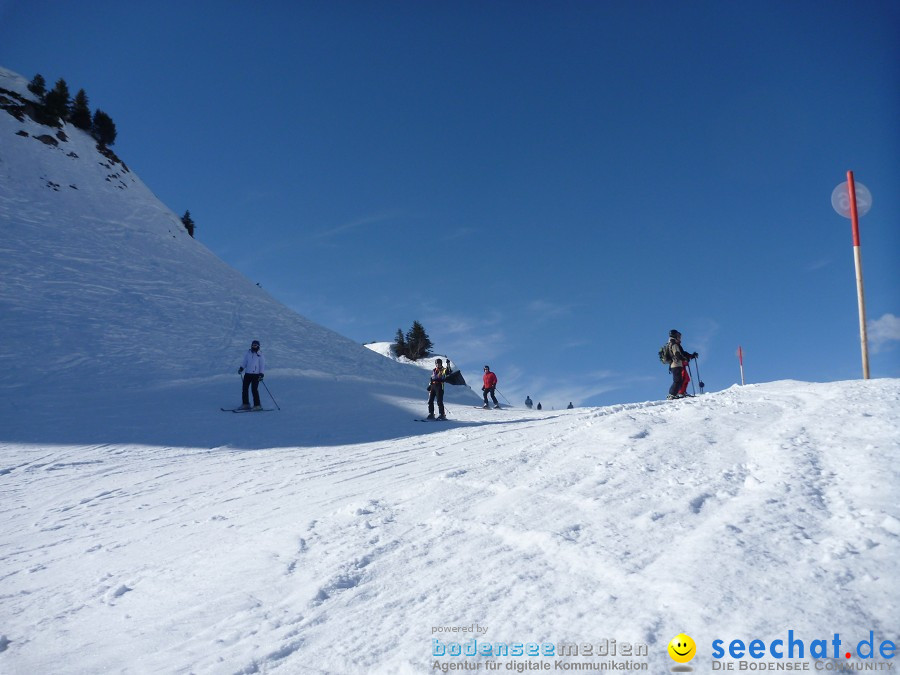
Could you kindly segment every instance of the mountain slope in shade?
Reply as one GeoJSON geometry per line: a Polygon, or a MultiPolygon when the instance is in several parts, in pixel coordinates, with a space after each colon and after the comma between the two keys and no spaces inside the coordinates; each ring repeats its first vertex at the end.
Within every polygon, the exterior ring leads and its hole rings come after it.
{"type": "MultiPolygon", "coordinates": [[[[67,124],[58,130],[13,114],[30,98],[24,79],[0,69],[0,104],[0,218],[3,273],[0,308],[3,317],[0,368],[11,375],[0,402],[17,410],[6,437],[19,440],[111,440],[209,445],[246,442],[218,429],[224,421],[208,412],[240,403],[237,367],[251,339],[260,339],[269,365],[267,384],[287,414],[332,421],[336,429],[324,437],[364,438],[347,428],[347,420],[372,407],[386,418],[409,419],[407,409],[387,401],[400,397],[422,399],[428,376],[418,375],[289,310],[187,235],[178,217],[162,204],[129,168],[101,150],[89,135],[67,124]]],[[[323,433],[304,432],[295,437],[298,443],[322,440],[323,433]]],[[[380,434],[403,434],[402,425],[381,425],[380,434]]],[[[448,394],[471,399],[470,391],[448,394]]]]}

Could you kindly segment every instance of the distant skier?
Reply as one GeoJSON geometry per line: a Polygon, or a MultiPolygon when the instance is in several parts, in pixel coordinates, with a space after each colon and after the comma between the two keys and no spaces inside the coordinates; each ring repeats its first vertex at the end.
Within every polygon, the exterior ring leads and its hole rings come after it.
{"type": "Polygon", "coordinates": [[[526,396],[525,404],[528,409],[531,409],[533,406],[533,402],[530,398],[530,394],[529,396],[526,396]]]}
{"type": "Polygon", "coordinates": [[[536,409],[538,410],[542,410],[542,405],[539,401],[536,409]]]}
{"type": "Polygon", "coordinates": [[[501,407],[496,397],[495,392],[496,386],[498,381],[496,375],[491,371],[489,366],[485,364],[484,368],[483,385],[482,389],[484,402],[483,408],[487,409],[491,408],[488,402],[488,395],[490,395],[493,401],[493,408],[498,409],[501,407]]]}
{"type": "Polygon", "coordinates": [[[669,340],[666,347],[671,358],[669,369],[672,375],[673,381],[667,397],[668,400],[681,398],[685,396],[690,377],[688,366],[690,359],[695,359],[700,355],[696,352],[688,354],[681,345],[681,333],[674,329],[669,332],[669,340]]]}
{"type": "Polygon", "coordinates": [[[430,381],[428,407],[429,413],[426,419],[435,419],[434,410],[434,404],[436,400],[439,414],[437,420],[446,420],[443,400],[444,388],[444,382],[449,374],[449,370],[443,366],[443,360],[439,358],[435,360],[435,367],[432,371],[430,381]]]}
{"type": "Polygon", "coordinates": [[[573,409],[574,407],[574,406],[572,402],[570,402],[567,407],[567,409],[573,409]]]}
{"type": "Polygon", "coordinates": [[[249,349],[244,356],[242,364],[237,373],[243,374],[242,389],[242,405],[239,409],[250,409],[249,400],[249,390],[252,389],[253,401],[253,410],[262,410],[259,392],[259,382],[264,380],[265,358],[260,352],[260,344],[259,340],[253,340],[249,349]]]}

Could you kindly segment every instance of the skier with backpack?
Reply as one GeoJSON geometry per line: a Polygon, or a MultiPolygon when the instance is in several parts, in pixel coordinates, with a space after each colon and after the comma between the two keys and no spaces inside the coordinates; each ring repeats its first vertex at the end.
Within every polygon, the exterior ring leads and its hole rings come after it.
{"type": "Polygon", "coordinates": [[[442,359],[439,358],[435,360],[435,368],[431,371],[430,383],[428,389],[429,393],[428,406],[429,413],[426,419],[431,420],[446,420],[445,411],[443,400],[444,388],[444,383],[451,374],[450,369],[444,367],[442,359]],[[435,419],[434,410],[435,401],[437,401],[439,415],[435,419]]]}
{"type": "Polygon", "coordinates": [[[685,398],[687,386],[690,381],[688,366],[690,360],[695,359],[700,355],[696,352],[688,354],[681,345],[681,333],[674,329],[669,331],[669,340],[659,351],[659,358],[662,363],[667,364],[673,380],[666,400],[685,398]]]}

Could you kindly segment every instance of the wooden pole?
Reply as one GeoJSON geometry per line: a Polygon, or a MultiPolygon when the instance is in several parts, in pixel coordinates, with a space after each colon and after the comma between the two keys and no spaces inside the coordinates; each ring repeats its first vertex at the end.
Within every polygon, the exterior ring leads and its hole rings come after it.
{"type": "Polygon", "coordinates": [[[858,301],[861,351],[863,372],[863,379],[870,379],[867,339],[867,334],[863,278],[861,258],[861,250],[855,184],[852,170],[847,172],[849,197],[851,216],[854,256],[858,301]]]}

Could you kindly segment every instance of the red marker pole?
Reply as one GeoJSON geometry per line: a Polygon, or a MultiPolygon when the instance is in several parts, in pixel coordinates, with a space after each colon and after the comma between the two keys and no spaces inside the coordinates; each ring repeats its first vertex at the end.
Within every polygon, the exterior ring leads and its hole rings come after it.
{"type": "Polygon", "coordinates": [[[744,378],[743,359],[743,355],[742,348],[739,344],[738,351],[738,355],[740,367],[741,381],[741,385],[744,386],[745,382],[744,378]]]}
{"type": "Polygon", "coordinates": [[[854,257],[857,287],[860,333],[863,374],[863,379],[870,379],[865,306],[859,227],[855,182],[852,170],[847,172],[850,211],[852,230],[854,257]]]}

